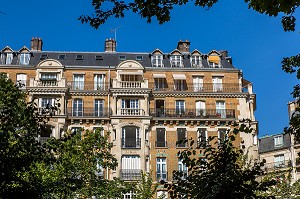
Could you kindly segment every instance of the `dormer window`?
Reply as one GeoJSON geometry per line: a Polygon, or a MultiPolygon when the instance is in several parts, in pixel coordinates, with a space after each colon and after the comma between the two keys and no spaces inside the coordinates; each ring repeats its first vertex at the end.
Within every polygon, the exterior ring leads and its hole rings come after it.
{"type": "Polygon", "coordinates": [[[58,57],[59,60],[65,60],[66,56],[65,54],[60,54],[58,57]]]}
{"type": "Polygon", "coordinates": [[[95,58],[97,60],[103,60],[103,56],[99,55],[96,55],[95,58]]]}
{"type": "Polygon", "coordinates": [[[1,64],[11,65],[10,64],[12,63],[13,57],[13,53],[11,52],[3,52],[5,53],[1,53],[1,64]]]}
{"type": "Polygon", "coordinates": [[[77,54],[76,56],[76,60],[83,60],[83,55],[81,54],[77,54]]]}
{"type": "Polygon", "coordinates": [[[170,61],[171,67],[183,67],[182,58],[182,56],[180,55],[171,55],[170,57],[170,61]]]}
{"type": "Polygon", "coordinates": [[[164,67],[163,64],[163,55],[159,54],[154,54],[156,55],[152,55],[151,60],[151,62],[153,67],[164,67]]]}
{"type": "Polygon", "coordinates": [[[48,55],[47,54],[43,54],[40,56],[40,60],[44,60],[48,58],[48,55]]]}
{"type": "Polygon", "coordinates": [[[142,61],[143,60],[143,56],[136,56],[136,60],[138,61],[142,61]]]}
{"type": "Polygon", "coordinates": [[[208,57],[208,63],[210,68],[221,68],[220,59],[220,57],[216,55],[212,55],[208,57]]]}
{"type": "Polygon", "coordinates": [[[21,53],[19,59],[19,61],[20,65],[29,65],[30,57],[30,53],[21,53]]]}
{"type": "Polygon", "coordinates": [[[124,61],[122,60],[126,60],[126,56],[124,55],[120,55],[119,58],[119,60],[124,61]]]}
{"type": "Polygon", "coordinates": [[[190,60],[191,66],[195,68],[202,67],[202,57],[199,55],[192,55],[190,58],[190,60]]]}
{"type": "Polygon", "coordinates": [[[283,136],[282,135],[274,137],[274,146],[277,147],[283,146],[283,136]]]}

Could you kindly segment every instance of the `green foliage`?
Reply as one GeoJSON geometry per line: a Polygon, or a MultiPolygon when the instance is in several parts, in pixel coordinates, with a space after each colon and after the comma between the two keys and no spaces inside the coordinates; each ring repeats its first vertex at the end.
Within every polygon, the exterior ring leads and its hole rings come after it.
{"type": "Polygon", "coordinates": [[[209,199],[230,198],[234,199],[249,198],[265,198],[265,197],[257,195],[257,191],[264,191],[275,182],[271,181],[258,182],[257,177],[264,174],[261,168],[264,163],[256,162],[250,162],[246,163],[244,157],[243,150],[239,148],[235,148],[233,145],[237,133],[241,130],[245,132],[249,130],[248,126],[242,125],[231,133],[229,129],[226,134],[226,139],[222,141],[221,139],[214,143],[215,137],[210,137],[207,143],[201,143],[196,149],[191,141],[190,148],[179,152],[178,156],[188,168],[188,175],[186,175],[180,171],[173,171],[173,178],[176,182],[171,185],[166,185],[170,192],[171,198],[175,198],[184,196],[190,198],[209,199]]]}
{"type": "Polygon", "coordinates": [[[134,192],[136,193],[135,198],[136,199],[151,199],[156,193],[156,189],[157,191],[158,184],[154,184],[150,173],[147,173],[141,172],[141,180],[137,182],[136,187],[135,185],[134,192]]]}

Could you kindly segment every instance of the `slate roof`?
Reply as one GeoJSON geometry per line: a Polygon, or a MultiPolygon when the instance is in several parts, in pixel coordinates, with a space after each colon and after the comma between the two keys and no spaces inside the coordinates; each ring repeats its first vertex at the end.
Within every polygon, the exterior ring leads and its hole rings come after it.
{"type": "MultiPolygon", "coordinates": [[[[135,60],[141,63],[145,68],[152,67],[151,62],[151,58],[152,52],[92,52],[74,52],[52,51],[35,51],[31,53],[31,58],[28,66],[35,66],[42,60],[40,59],[41,55],[47,55],[47,59],[55,59],[59,61],[67,67],[97,67],[101,68],[101,67],[105,68],[109,66],[113,68],[115,67],[124,60],[119,60],[119,55],[125,55],[127,60],[135,60]],[[59,60],[58,57],[62,54],[66,55],[65,60],[59,60]],[[83,55],[83,60],[77,60],[75,55],[83,55]],[[144,60],[136,60],[136,56],[142,56],[144,60]],[[103,60],[96,60],[96,56],[102,56],[103,60]]],[[[231,69],[236,69],[224,56],[221,56],[221,62],[222,68],[231,69]]],[[[190,59],[190,53],[183,53],[183,60],[184,68],[191,68],[190,59]]],[[[164,54],[164,58],[163,61],[164,67],[171,67],[169,58],[171,54],[164,54]]],[[[203,55],[202,64],[204,68],[209,68],[207,61],[207,55],[203,55]]],[[[12,65],[18,65],[18,56],[15,56],[19,53],[15,50],[14,55],[15,55],[12,62],[12,65]]]]}
{"type": "Polygon", "coordinates": [[[289,134],[277,134],[275,135],[263,137],[259,139],[259,153],[264,153],[279,150],[289,148],[291,145],[291,139],[289,134]],[[283,137],[283,145],[279,146],[275,146],[274,143],[274,138],[282,135],[283,137]]]}

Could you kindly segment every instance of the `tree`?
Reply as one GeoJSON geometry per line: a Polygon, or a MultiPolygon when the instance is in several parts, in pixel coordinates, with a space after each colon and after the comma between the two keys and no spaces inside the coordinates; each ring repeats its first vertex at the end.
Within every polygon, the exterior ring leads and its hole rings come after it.
{"type": "Polygon", "coordinates": [[[228,130],[226,134],[226,139],[221,139],[214,143],[215,138],[210,137],[208,143],[204,142],[200,143],[198,147],[193,147],[194,143],[195,142],[191,141],[190,148],[182,151],[178,151],[178,156],[188,168],[188,175],[181,171],[174,171],[173,174],[174,183],[170,185],[166,185],[170,192],[171,198],[183,197],[192,198],[218,199],[223,198],[230,198],[234,199],[247,198],[266,198],[257,194],[257,191],[266,191],[268,187],[276,183],[272,180],[260,182],[256,177],[263,175],[263,171],[261,168],[264,163],[262,162],[250,162],[246,163],[242,149],[234,147],[233,143],[237,134],[242,131],[250,131],[246,125],[242,124],[239,128],[232,131],[228,130]]]}
{"type": "MultiPolygon", "coordinates": [[[[116,0],[92,0],[92,5],[94,8],[94,14],[88,15],[83,15],[78,18],[83,23],[89,23],[93,27],[97,29],[100,25],[105,23],[109,17],[114,17],[119,18],[124,17],[126,11],[130,11],[136,13],[142,17],[142,18],[146,18],[148,23],[152,22],[152,18],[156,18],[160,24],[170,21],[171,17],[170,15],[172,10],[175,6],[179,6],[187,4],[193,2],[189,0],[134,0],[130,1],[116,0]]],[[[293,15],[300,4],[300,0],[281,1],[283,0],[245,0],[249,7],[250,8],[260,13],[266,14],[270,16],[278,16],[281,12],[284,16],[282,18],[282,24],[285,31],[295,31],[295,25],[296,19],[293,15]]],[[[208,9],[212,7],[219,0],[195,0],[193,5],[208,9]]]]}

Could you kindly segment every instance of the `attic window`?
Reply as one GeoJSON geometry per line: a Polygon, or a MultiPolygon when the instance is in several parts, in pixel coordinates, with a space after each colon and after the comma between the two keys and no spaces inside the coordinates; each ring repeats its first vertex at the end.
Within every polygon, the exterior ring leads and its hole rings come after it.
{"type": "Polygon", "coordinates": [[[120,55],[119,58],[119,60],[126,60],[126,56],[124,55],[120,55]]]}
{"type": "Polygon", "coordinates": [[[97,60],[103,60],[103,56],[99,55],[96,55],[95,58],[97,60]]]}
{"type": "Polygon", "coordinates": [[[66,56],[65,54],[59,54],[58,59],[61,60],[65,60],[66,56]]]}
{"type": "Polygon", "coordinates": [[[76,56],[76,60],[83,60],[83,55],[79,54],[77,55],[76,56]]]}
{"type": "Polygon", "coordinates": [[[138,61],[142,61],[143,60],[143,56],[136,56],[136,60],[138,61]]]}
{"type": "Polygon", "coordinates": [[[282,135],[274,137],[274,146],[277,147],[283,146],[283,136],[282,135]]]}
{"type": "Polygon", "coordinates": [[[48,55],[47,54],[43,54],[41,55],[40,56],[40,60],[44,60],[48,58],[48,55]]]}

